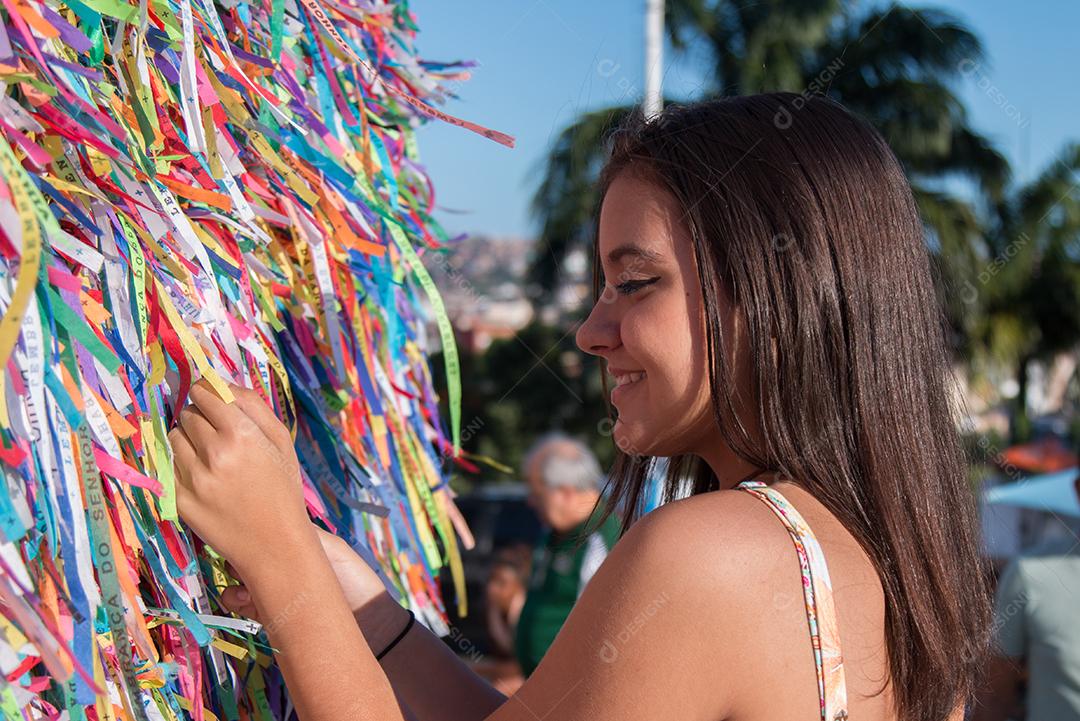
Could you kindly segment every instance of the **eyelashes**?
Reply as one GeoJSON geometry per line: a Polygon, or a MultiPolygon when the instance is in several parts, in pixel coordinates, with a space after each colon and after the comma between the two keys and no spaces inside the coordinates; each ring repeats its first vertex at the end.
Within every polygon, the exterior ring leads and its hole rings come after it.
{"type": "Polygon", "coordinates": [[[631,295],[642,289],[655,283],[661,278],[657,276],[647,279],[626,281],[615,286],[616,290],[622,295],[631,295]]]}

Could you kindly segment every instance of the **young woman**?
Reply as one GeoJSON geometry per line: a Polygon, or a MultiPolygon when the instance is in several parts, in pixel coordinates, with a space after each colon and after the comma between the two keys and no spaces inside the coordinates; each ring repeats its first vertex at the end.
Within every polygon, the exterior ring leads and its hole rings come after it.
{"type": "Polygon", "coordinates": [[[358,719],[492,719],[498,721],[655,719],[959,721],[989,637],[988,593],[979,553],[973,499],[955,429],[945,331],[920,220],[902,169],[882,138],[863,121],[823,98],[771,93],[672,108],[618,132],[602,178],[597,248],[598,300],[576,336],[582,350],[602,357],[616,381],[612,507],[637,509],[651,461],[667,457],[669,489],[690,481],[694,493],[634,521],[595,576],[538,669],[511,699],[492,690],[385,593],[376,577],[346,546],[308,523],[289,434],[255,394],[237,389],[237,403],[227,405],[200,383],[172,436],[180,476],[179,509],[194,531],[230,560],[245,583],[224,595],[232,609],[264,620],[300,717],[307,721],[358,719]]]}

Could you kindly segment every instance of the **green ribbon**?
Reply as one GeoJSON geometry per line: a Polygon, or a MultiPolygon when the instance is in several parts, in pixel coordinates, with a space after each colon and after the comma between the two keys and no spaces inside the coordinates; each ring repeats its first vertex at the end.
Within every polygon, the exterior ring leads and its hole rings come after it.
{"type": "Polygon", "coordinates": [[[95,357],[109,373],[114,374],[119,370],[122,364],[116,354],[96,336],[90,328],[66,303],[50,286],[48,293],[54,318],[66,331],[95,357]]]}
{"type": "Polygon", "coordinates": [[[395,222],[386,224],[395,242],[405,257],[434,311],[441,340],[449,399],[452,439],[455,457],[460,453],[460,442],[461,391],[460,364],[453,329],[436,285],[403,231],[395,222]]]}
{"type": "Polygon", "coordinates": [[[83,486],[95,551],[93,557],[102,593],[103,609],[111,632],[116,655],[119,661],[129,705],[137,721],[148,721],[141,698],[138,694],[139,686],[133,663],[131,640],[127,631],[123,598],[118,575],[118,559],[114,556],[110,538],[109,524],[111,523],[99,472],[94,455],[93,441],[88,425],[84,420],[77,428],[77,443],[80,456],[83,486]]]}
{"type": "Polygon", "coordinates": [[[460,363],[453,329],[437,287],[404,232],[396,216],[385,208],[381,199],[364,175],[360,174],[356,178],[356,185],[365,196],[368,206],[386,220],[392,237],[409,263],[416,278],[429,301],[434,312],[442,346],[445,372],[447,381],[448,400],[451,419],[451,432],[454,456],[459,456],[460,450],[461,383],[460,363]]]}
{"type": "Polygon", "coordinates": [[[271,7],[271,19],[270,26],[272,38],[271,56],[270,56],[271,61],[281,58],[283,33],[284,9],[284,0],[272,0],[271,7]]]}

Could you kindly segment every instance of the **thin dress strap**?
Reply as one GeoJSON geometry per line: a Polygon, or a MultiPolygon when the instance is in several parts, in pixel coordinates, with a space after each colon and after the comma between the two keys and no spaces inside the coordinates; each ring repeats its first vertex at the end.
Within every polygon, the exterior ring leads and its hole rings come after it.
{"type": "Polygon", "coordinates": [[[842,721],[848,718],[846,685],[836,612],[831,582],[823,552],[814,534],[804,519],[779,491],[769,487],[763,481],[745,480],[736,486],[761,499],[784,524],[796,548],[801,568],[805,604],[817,672],[822,721],[842,721]]]}

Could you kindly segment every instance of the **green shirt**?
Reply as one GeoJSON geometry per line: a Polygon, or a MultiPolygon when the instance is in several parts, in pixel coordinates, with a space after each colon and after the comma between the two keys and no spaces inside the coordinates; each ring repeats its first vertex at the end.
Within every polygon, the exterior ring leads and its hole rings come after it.
{"type": "Polygon", "coordinates": [[[1080,544],[1070,538],[1055,547],[1022,556],[1011,563],[1001,577],[996,595],[995,626],[999,651],[1006,656],[1023,658],[1029,670],[1027,698],[1027,721],[1080,721],[1080,583],[1080,544]]]}
{"type": "Polygon", "coordinates": [[[592,518],[567,533],[559,534],[550,531],[541,538],[533,554],[533,566],[527,598],[519,619],[516,632],[515,651],[524,674],[528,677],[536,667],[561,628],[575,602],[618,538],[620,525],[616,516],[609,516],[598,529],[592,518]],[[595,528],[583,542],[580,537],[588,528],[595,528]]]}

